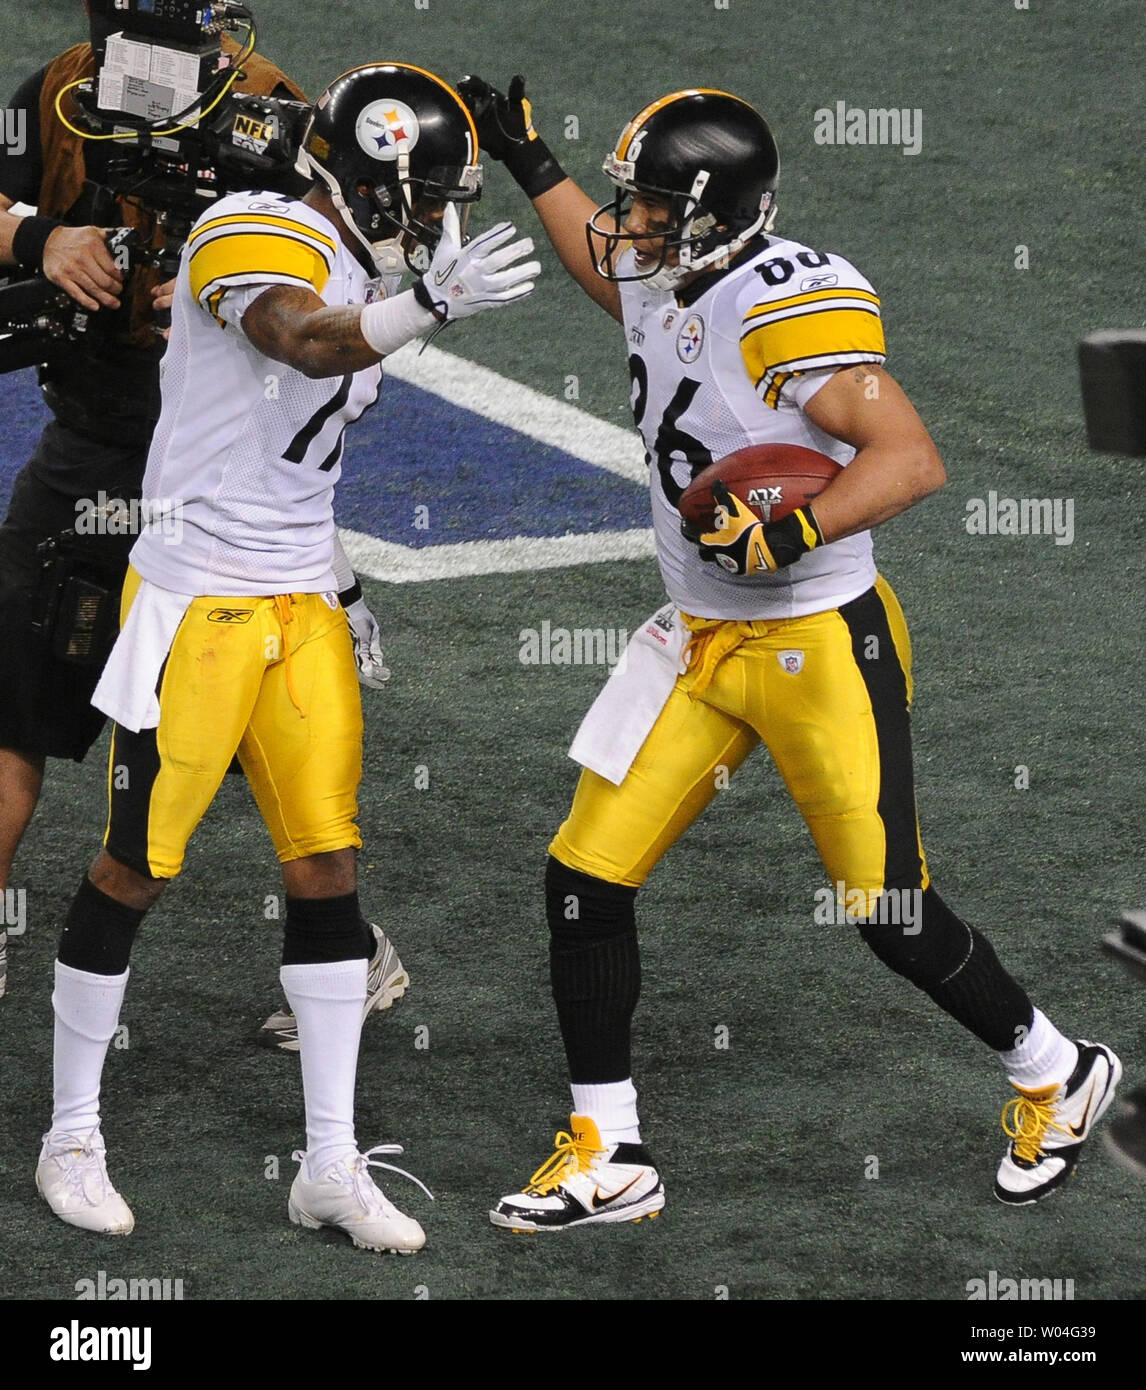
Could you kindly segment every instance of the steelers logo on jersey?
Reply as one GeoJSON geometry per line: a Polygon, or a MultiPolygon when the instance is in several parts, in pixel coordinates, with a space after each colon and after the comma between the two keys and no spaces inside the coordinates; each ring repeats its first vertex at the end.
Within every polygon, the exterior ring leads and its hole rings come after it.
{"type": "Polygon", "coordinates": [[[372,102],[361,111],[356,123],[356,133],[360,146],[374,158],[384,161],[396,160],[400,150],[411,151],[418,141],[420,130],[418,119],[413,110],[405,103],[397,100],[372,102]]]}
{"type": "Polygon", "coordinates": [[[696,361],[700,356],[703,346],[705,332],[703,319],[696,313],[689,315],[681,326],[677,338],[677,354],[680,360],[687,365],[696,361]]]}

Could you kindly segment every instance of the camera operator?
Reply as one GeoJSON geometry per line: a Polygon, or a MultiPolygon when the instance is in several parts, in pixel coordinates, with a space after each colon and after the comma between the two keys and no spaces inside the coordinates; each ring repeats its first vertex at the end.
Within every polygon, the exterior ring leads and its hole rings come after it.
{"type": "MultiPolygon", "coordinates": [[[[100,179],[107,144],[85,140],[67,127],[78,118],[71,92],[60,101],[68,125],[57,115],[56,100],[65,88],[96,73],[96,52],[114,26],[100,15],[90,15],[91,41],[74,45],[21,84],[9,105],[26,137],[19,151],[0,146],[0,265],[39,271],[94,315],[82,340],[56,350],[38,372],[43,395],[52,415],[30,460],[16,478],[7,515],[0,529],[0,660],[7,676],[0,694],[0,893],[7,887],[15,851],[37,805],[47,757],[83,759],[105,723],[89,700],[117,628],[119,598],[133,534],[76,534],[77,514],[101,496],[128,504],[138,498],[150,440],[160,407],[159,366],[165,342],[156,327],[155,309],[171,302],[158,286],[159,271],[147,265],[126,276],[106,243],[109,227],[134,227],[143,251],[158,251],[164,238],[155,213],[140,197],[113,196],[100,179]],[[65,627],[77,618],[78,604],[59,601],[66,578],[83,597],[86,640],[78,640],[65,627]],[[35,204],[38,214],[20,219],[9,211],[15,203],[35,204]]],[[[235,91],[305,101],[305,94],[271,62],[255,54],[245,57],[235,91]]],[[[0,919],[0,996],[5,986],[5,922],[0,919]]],[[[239,47],[224,36],[223,51],[233,58],[239,47]]]]}

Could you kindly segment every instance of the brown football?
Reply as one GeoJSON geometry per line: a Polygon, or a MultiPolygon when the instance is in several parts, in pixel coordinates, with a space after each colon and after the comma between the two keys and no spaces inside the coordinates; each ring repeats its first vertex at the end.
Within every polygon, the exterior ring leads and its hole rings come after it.
{"type": "Polygon", "coordinates": [[[714,481],[720,480],[763,521],[778,521],[799,507],[812,501],[841,470],[841,465],[829,457],[814,450],[794,444],[763,444],[743,448],[712,464],[694,478],[679,500],[678,509],[693,529],[710,532],[715,522],[715,506],[711,489],[714,481]]]}

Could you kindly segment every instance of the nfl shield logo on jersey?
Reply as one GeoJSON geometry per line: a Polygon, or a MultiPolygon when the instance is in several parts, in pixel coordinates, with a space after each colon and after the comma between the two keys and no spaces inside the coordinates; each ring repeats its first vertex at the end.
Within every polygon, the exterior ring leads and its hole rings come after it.
{"type": "Polygon", "coordinates": [[[803,650],[786,650],[778,653],[778,658],[783,669],[790,674],[798,674],[802,670],[805,654],[803,650]]]}
{"type": "Polygon", "coordinates": [[[677,337],[677,355],[683,363],[690,364],[697,360],[702,350],[704,338],[704,322],[699,314],[690,314],[683,323],[677,337]]]}

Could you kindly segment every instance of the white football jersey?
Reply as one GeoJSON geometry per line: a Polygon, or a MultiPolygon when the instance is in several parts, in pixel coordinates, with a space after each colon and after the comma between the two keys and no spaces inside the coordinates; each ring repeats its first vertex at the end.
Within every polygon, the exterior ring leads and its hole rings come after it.
{"type": "Polygon", "coordinates": [[[333,590],[333,490],[340,474],[343,431],[378,398],[381,367],[316,380],[258,351],[221,299],[251,294],[250,288],[281,284],[312,288],[329,306],[364,302],[370,280],[330,221],[300,200],[263,192],[245,192],[220,199],[195,225],[184,249],[173,302],[171,335],[161,368],[162,412],[154,433],[142,489],[151,522],[132,550],[131,563],[148,581],[190,595],[250,595],[333,590]]]}
{"type": "MultiPolygon", "coordinates": [[[[669,598],[683,611],[701,617],[748,620],[797,617],[837,607],[864,593],[876,579],[869,531],[821,547],[774,574],[738,578],[700,557],[696,547],[680,535],[679,497],[692,478],[711,463],[749,445],[789,443],[820,451],[846,466],[856,451],[818,428],[800,407],[786,398],[785,385],[804,373],[861,362],[883,363],[885,351],[878,299],[867,281],[842,257],[816,252],[790,240],[771,238],[763,249],[726,273],[702,293],[659,291],[638,280],[620,283],[636,420],[647,450],[658,559],[669,598]]],[[[631,248],[621,257],[621,273],[632,273],[631,248]]]]}

